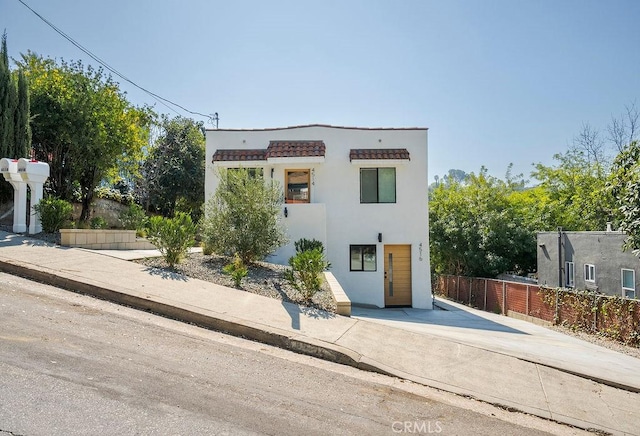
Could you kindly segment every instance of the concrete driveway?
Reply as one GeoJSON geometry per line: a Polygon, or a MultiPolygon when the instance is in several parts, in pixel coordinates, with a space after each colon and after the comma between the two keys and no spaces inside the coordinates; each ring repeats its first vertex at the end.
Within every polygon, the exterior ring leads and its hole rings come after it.
{"type": "Polygon", "coordinates": [[[435,303],[441,310],[427,310],[408,308],[377,309],[357,307],[352,307],[352,317],[395,327],[417,333],[444,338],[459,343],[511,356],[563,370],[570,373],[583,374],[599,382],[606,373],[608,378],[619,381],[620,386],[640,393],[640,359],[635,358],[529,322],[478,310],[437,297],[435,303]]]}

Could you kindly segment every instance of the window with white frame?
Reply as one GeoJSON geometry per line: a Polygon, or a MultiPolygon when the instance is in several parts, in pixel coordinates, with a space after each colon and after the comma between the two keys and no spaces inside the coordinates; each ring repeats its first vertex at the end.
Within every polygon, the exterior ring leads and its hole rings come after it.
{"type": "Polygon", "coordinates": [[[573,288],[575,285],[575,269],[574,262],[567,261],[569,262],[565,262],[565,286],[569,288],[573,288]]]}
{"type": "Polygon", "coordinates": [[[584,277],[586,282],[595,283],[595,266],[591,264],[585,264],[584,267],[584,277]]]}
{"type": "Polygon", "coordinates": [[[629,269],[621,269],[622,294],[624,297],[636,299],[635,280],[635,270],[629,269]]]}

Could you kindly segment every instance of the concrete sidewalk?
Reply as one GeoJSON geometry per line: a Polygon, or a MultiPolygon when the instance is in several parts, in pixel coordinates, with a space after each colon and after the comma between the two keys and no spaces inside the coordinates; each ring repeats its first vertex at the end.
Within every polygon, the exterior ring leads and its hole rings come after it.
{"type": "Polygon", "coordinates": [[[54,246],[22,236],[0,232],[0,270],[197,324],[356,367],[385,373],[437,388],[584,428],[592,428],[616,434],[640,434],[640,360],[618,353],[517,320],[480,314],[451,305],[448,311],[383,310],[373,311],[358,309],[356,317],[347,318],[165,272],[90,251],[54,246]]]}

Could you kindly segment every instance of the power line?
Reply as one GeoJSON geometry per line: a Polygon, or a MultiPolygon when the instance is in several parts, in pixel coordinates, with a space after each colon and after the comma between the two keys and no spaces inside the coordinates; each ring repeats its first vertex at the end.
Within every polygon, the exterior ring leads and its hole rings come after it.
{"type": "Polygon", "coordinates": [[[40,14],[33,9],[23,0],[17,0],[50,27],[80,50],[111,72],[122,79],[151,96],[166,107],[179,115],[179,113],[173,108],[167,105],[167,103],[176,107],[190,114],[200,116],[208,119],[213,124],[217,125],[218,117],[216,112],[215,115],[215,119],[213,115],[206,115],[202,113],[190,110],[170,100],[160,96],[137,84],[128,78],[87,49],[40,14]]]}

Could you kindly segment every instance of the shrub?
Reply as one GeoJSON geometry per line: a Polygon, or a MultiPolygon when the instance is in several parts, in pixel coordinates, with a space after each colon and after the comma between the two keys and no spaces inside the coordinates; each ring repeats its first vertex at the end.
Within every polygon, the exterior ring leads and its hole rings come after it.
{"type": "Polygon", "coordinates": [[[39,216],[41,220],[43,231],[47,233],[53,233],[57,231],[72,219],[73,208],[72,204],[64,200],[51,197],[42,199],[38,204],[33,206],[34,209],[39,216]]]}
{"type": "Polygon", "coordinates": [[[223,273],[230,275],[234,283],[234,287],[240,288],[242,279],[248,275],[248,269],[243,262],[241,258],[235,254],[233,262],[227,265],[223,269],[223,273]]]}
{"type": "Polygon", "coordinates": [[[141,206],[135,203],[131,203],[128,208],[119,214],[119,220],[124,228],[128,230],[136,230],[137,237],[138,236],[144,237],[146,233],[146,229],[148,222],[148,218],[145,212],[141,206]]]}
{"type": "Polygon", "coordinates": [[[180,262],[187,253],[188,249],[195,243],[194,239],[197,228],[188,214],[184,213],[177,213],[174,218],[166,218],[158,216],[153,217],[149,220],[148,229],[148,238],[152,244],[156,246],[170,266],[172,266],[180,262]]]}
{"type": "Polygon", "coordinates": [[[322,247],[317,247],[312,249],[298,252],[297,254],[289,259],[289,264],[291,268],[285,271],[285,278],[297,291],[301,293],[305,301],[311,300],[316,292],[320,290],[322,281],[320,275],[325,270],[331,266],[325,259],[322,251],[322,247]]]}
{"type": "Polygon", "coordinates": [[[90,220],[90,228],[93,229],[104,229],[108,227],[108,223],[107,222],[103,217],[97,216],[90,220]]]}
{"type": "Polygon", "coordinates": [[[206,205],[206,215],[201,224],[203,242],[219,254],[229,256],[238,255],[245,264],[262,259],[267,255],[272,253],[287,242],[286,235],[279,219],[283,198],[280,188],[276,182],[265,182],[260,175],[253,175],[243,168],[232,170],[220,170],[218,177],[220,183],[213,198],[206,205]]]}
{"type": "Polygon", "coordinates": [[[310,240],[303,238],[294,243],[295,248],[297,253],[300,253],[305,251],[309,251],[317,249],[321,252],[324,252],[324,248],[322,242],[315,239],[310,240]]]}
{"type": "Polygon", "coordinates": [[[203,255],[208,255],[206,256],[213,254],[214,251],[212,247],[206,243],[205,242],[201,242],[202,251],[203,255]]]}

